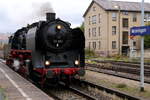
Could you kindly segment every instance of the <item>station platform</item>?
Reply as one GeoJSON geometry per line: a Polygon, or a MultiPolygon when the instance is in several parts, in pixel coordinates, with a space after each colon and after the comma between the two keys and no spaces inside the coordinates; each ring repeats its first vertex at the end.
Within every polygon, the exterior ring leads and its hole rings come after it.
{"type": "Polygon", "coordinates": [[[41,90],[35,86],[27,80],[22,77],[18,74],[12,70],[1,61],[3,60],[0,60],[0,87],[4,89],[4,93],[7,99],[8,100],[55,100],[46,94],[41,90]]]}

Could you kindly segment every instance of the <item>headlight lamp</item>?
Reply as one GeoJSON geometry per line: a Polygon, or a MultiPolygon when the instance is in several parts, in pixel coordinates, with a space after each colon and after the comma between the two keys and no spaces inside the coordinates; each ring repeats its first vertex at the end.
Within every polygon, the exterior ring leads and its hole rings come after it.
{"type": "Polygon", "coordinates": [[[75,60],[75,65],[79,65],[79,61],[77,60],[75,60]]]}
{"type": "Polygon", "coordinates": [[[48,66],[50,65],[50,61],[45,61],[45,65],[48,66]]]}
{"type": "Polygon", "coordinates": [[[57,25],[56,27],[59,31],[62,27],[61,25],[57,25]]]}

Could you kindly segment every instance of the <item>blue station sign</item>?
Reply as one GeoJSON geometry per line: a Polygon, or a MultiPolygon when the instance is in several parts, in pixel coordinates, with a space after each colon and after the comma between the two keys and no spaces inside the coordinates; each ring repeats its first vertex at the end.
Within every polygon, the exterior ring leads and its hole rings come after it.
{"type": "Polygon", "coordinates": [[[130,36],[137,36],[138,35],[139,36],[150,35],[150,26],[142,26],[140,27],[132,27],[130,30],[130,36]]]}

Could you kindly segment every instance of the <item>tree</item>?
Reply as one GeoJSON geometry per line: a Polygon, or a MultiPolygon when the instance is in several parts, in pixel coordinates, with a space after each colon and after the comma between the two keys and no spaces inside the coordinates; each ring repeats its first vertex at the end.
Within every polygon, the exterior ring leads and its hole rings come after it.
{"type": "Polygon", "coordinates": [[[150,35],[146,35],[145,37],[144,35],[144,47],[146,48],[150,48],[150,35]]]}
{"type": "Polygon", "coordinates": [[[78,27],[75,28],[80,28],[84,33],[84,22],[82,22],[82,24],[78,27]]]}
{"type": "Polygon", "coordinates": [[[83,21],[80,27],[80,28],[84,33],[84,23],[83,21]]]}
{"type": "MultiPolygon", "coordinates": [[[[145,37],[144,35],[144,48],[147,48],[145,49],[150,48],[150,35],[146,35],[145,37]]],[[[150,25],[150,23],[145,24],[148,26],[150,25]]]]}

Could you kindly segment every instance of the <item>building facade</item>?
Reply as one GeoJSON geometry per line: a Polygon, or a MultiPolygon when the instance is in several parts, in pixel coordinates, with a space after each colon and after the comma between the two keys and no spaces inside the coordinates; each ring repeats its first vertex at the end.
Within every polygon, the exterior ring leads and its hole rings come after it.
{"type": "MultiPolygon", "coordinates": [[[[133,47],[135,50],[139,50],[140,48],[140,37],[134,37],[133,41],[131,43],[131,39],[129,38],[130,34],[130,28],[134,26],[140,26],[141,24],[141,14],[140,10],[141,8],[140,3],[134,2],[126,2],[116,1],[98,0],[93,0],[84,14],[84,25],[85,29],[86,47],[88,49],[93,50],[100,56],[112,56],[118,54],[122,54],[126,55],[128,54],[130,50],[130,46],[133,45],[133,47]]],[[[145,6],[145,21],[149,21],[150,17],[150,4],[146,3],[145,6]]]]}

